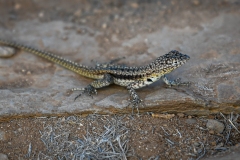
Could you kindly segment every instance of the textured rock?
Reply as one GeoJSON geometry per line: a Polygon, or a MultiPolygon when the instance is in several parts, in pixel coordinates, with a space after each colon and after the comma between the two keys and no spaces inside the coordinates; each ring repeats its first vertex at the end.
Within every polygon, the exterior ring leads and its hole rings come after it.
{"type": "MultiPolygon", "coordinates": [[[[199,27],[190,26],[183,21],[181,25],[177,27],[170,24],[161,24],[161,27],[153,32],[141,33],[135,36],[122,39],[118,39],[114,34],[111,39],[121,45],[115,45],[109,46],[108,51],[103,54],[100,52],[103,48],[105,42],[98,41],[98,35],[102,33],[87,26],[60,21],[40,22],[36,20],[29,21],[25,20],[19,21],[13,26],[14,33],[0,26],[1,38],[13,39],[19,42],[41,49],[52,51],[64,57],[86,65],[94,66],[96,64],[92,60],[102,63],[109,62],[113,57],[117,58],[125,56],[127,58],[121,61],[127,65],[133,65],[138,66],[143,65],[164,54],[173,49],[177,49],[191,57],[187,64],[166,76],[171,78],[180,77],[184,81],[191,81],[191,87],[179,87],[167,88],[165,84],[161,81],[157,82],[149,87],[143,88],[137,91],[146,104],[145,108],[140,107],[140,112],[153,111],[151,112],[177,113],[179,112],[190,115],[206,115],[221,112],[226,114],[231,112],[240,113],[240,50],[239,46],[240,42],[239,36],[240,28],[238,27],[240,23],[239,11],[228,13],[219,10],[217,15],[208,17],[208,12],[200,12],[199,14],[203,19],[198,19],[194,18],[193,23],[199,27]],[[147,48],[148,53],[136,56],[136,52],[131,52],[140,49],[147,48]],[[78,34],[78,28],[85,27],[88,34],[82,32],[78,34]],[[67,28],[77,28],[75,29],[65,29],[67,28]]],[[[80,92],[72,93],[68,90],[77,87],[83,87],[92,82],[92,80],[82,77],[64,69],[43,59],[27,53],[22,52],[11,58],[7,59],[0,59],[0,115],[2,120],[8,117],[35,116],[68,114],[109,113],[127,113],[131,112],[131,108],[127,107],[129,97],[126,89],[114,85],[98,90],[98,95],[93,97],[83,96],[75,101],[73,99],[80,92]]],[[[183,19],[176,15],[175,19],[183,19]]],[[[191,17],[191,15],[187,14],[185,18],[191,17]]],[[[106,39],[106,43],[110,40],[106,39]]]]}

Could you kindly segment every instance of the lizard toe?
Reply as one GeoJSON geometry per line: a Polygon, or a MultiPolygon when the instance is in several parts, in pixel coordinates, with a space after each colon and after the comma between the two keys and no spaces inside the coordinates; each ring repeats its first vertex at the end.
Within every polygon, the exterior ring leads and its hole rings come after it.
{"type": "Polygon", "coordinates": [[[84,91],[83,92],[79,94],[79,95],[75,97],[74,101],[78,98],[83,94],[87,94],[87,95],[92,97],[93,99],[93,94],[97,94],[97,91],[93,86],[89,85],[83,89],[80,89],[84,91]]]}

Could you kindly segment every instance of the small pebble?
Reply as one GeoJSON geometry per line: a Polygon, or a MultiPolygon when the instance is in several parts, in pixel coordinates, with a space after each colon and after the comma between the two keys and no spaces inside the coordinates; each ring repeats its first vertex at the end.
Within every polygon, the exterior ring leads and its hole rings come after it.
{"type": "Polygon", "coordinates": [[[216,146],[216,141],[214,141],[210,143],[212,147],[213,146],[216,146]]]}
{"type": "Polygon", "coordinates": [[[43,18],[44,16],[44,12],[42,11],[43,12],[39,12],[38,16],[40,17],[38,18],[43,18]]]}
{"type": "Polygon", "coordinates": [[[8,158],[6,154],[0,153],[0,160],[8,160],[8,158]]]}
{"type": "Polygon", "coordinates": [[[78,9],[80,10],[77,10],[74,12],[74,16],[79,17],[81,17],[82,13],[82,10],[78,9]]]}
{"type": "Polygon", "coordinates": [[[80,22],[82,23],[86,23],[88,21],[85,19],[81,19],[80,22]]]}
{"type": "Polygon", "coordinates": [[[216,132],[217,133],[222,133],[225,127],[224,124],[216,120],[208,119],[208,121],[206,125],[206,127],[210,130],[212,130],[216,132]]]}
{"type": "Polygon", "coordinates": [[[200,143],[199,142],[195,142],[192,144],[196,147],[199,147],[200,145],[200,143]]]}
{"type": "MultiPolygon", "coordinates": [[[[2,141],[6,140],[6,135],[4,131],[0,130],[0,141],[2,141]]],[[[1,160],[1,159],[0,158],[0,160],[1,160]]]]}
{"type": "Polygon", "coordinates": [[[18,128],[18,132],[22,132],[22,128],[18,128]]]}
{"type": "Polygon", "coordinates": [[[130,6],[135,9],[139,7],[138,3],[131,3],[130,6]]]}
{"type": "Polygon", "coordinates": [[[14,48],[3,46],[1,46],[0,49],[0,57],[5,58],[13,56],[15,53],[16,55],[16,50],[14,48]]]}
{"type": "Polygon", "coordinates": [[[216,133],[212,130],[209,130],[209,134],[213,134],[212,135],[216,133]]]}
{"type": "Polygon", "coordinates": [[[102,26],[103,29],[106,29],[107,28],[107,24],[105,23],[103,23],[102,26]]]}
{"type": "Polygon", "coordinates": [[[152,112],[152,117],[157,118],[170,119],[174,117],[176,115],[172,114],[161,114],[155,113],[157,114],[153,113],[152,112]]]}
{"type": "Polygon", "coordinates": [[[177,116],[181,118],[185,117],[184,116],[184,114],[182,113],[178,113],[177,116]]]}
{"type": "Polygon", "coordinates": [[[17,3],[14,5],[14,9],[17,10],[18,10],[22,7],[21,4],[17,3]]]}
{"type": "Polygon", "coordinates": [[[190,118],[192,119],[187,119],[186,122],[188,124],[195,124],[197,122],[196,119],[190,118]]]}
{"type": "Polygon", "coordinates": [[[197,0],[194,0],[193,3],[195,5],[199,5],[201,3],[197,0]]]}

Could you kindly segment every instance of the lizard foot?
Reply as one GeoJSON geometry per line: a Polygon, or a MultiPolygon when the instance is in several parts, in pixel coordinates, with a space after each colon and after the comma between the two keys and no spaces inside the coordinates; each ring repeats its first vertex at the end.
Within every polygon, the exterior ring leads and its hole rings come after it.
{"type": "Polygon", "coordinates": [[[188,86],[192,83],[188,82],[181,82],[181,78],[178,78],[174,80],[170,80],[166,78],[168,77],[164,76],[163,77],[163,81],[170,87],[174,86],[178,86],[183,85],[188,86]]]}
{"type": "Polygon", "coordinates": [[[97,94],[97,90],[91,85],[86,86],[88,87],[82,88],[73,88],[72,91],[83,91],[83,92],[79,94],[79,95],[75,97],[74,101],[78,98],[83,94],[87,94],[87,95],[92,97],[93,98],[92,94],[93,96],[93,94],[97,94]]]}
{"type": "Polygon", "coordinates": [[[173,86],[178,86],[183,85],[188,86],[192,83],[188,82],[181,82],[181,78],[178,78],[172,81],[170,81],[170,85],[168,84],[170,87],[173,86]]]}
{"type": "Polygon", "coordinates": [[[143,105],[141,106],[145,107],[145,105],[142,99],[141,99],[137,96],[135,96],[134,99],[131,100],[129,105],[132,105],[132,116],[134,112],[134,108],[136,108],[139,116],[139,105],[143,105]]]}

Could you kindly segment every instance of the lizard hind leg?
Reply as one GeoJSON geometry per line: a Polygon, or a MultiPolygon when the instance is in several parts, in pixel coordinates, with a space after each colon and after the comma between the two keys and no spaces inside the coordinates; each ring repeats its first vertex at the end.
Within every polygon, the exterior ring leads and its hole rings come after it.
{"type": "Polygon", "coordinates": [[[75,100],[81,96],[82,94],[86,94],[92,97],[94,97],[91,95],[96,94],[97,94],[97,88],[101,88],[107,86],[108,86],[113,83],[113,79],[111,75],[107,74],[106,73],[102,79],[99,79],[94,81],[90,84],[84,88],[73,88],[72,91],[83,91],[83,92],[79,94],[79,95],[75,97],[75,100]]]}
{"type": "Polygon", "coordinates": [[[72,91],[83,91],[83,92],[76,96],[74,100],[74,101],[78,98],[83,94],[87,94],[89,96],[94,97],[91,95],[96,94],[97,94],[97,90],[91,85],[89,85],[84,88],[73,88],[72,91]]]}

